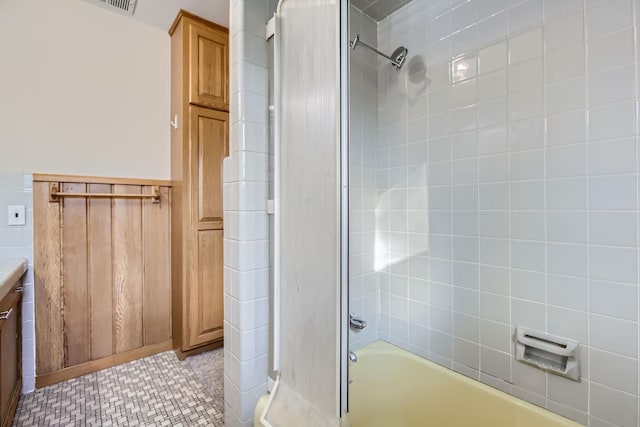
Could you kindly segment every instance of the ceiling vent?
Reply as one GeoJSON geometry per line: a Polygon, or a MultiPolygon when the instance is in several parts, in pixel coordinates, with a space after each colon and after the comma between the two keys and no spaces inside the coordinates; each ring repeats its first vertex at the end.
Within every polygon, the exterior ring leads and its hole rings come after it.
{"type": "Polygon", "coordinates": [[[137,0],[84,0],[90,3],[103,7],[116,12],[127,15],[133,15],[136,7],[137,0]]]}

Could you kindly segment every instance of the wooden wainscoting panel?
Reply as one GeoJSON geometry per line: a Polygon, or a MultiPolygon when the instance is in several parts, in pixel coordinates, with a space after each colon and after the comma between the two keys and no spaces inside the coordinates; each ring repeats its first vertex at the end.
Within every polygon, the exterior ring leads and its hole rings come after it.
{"type": "MultiPolygon", "coordinates": [[[[113,335],[113,287],[112,264],[112,201],[108,199],[89,198],[88,203],[87,221],[88,235],[88,280],[90,299],[91,360],[96,360],[112,355],[115,349],[113,335]]],[[[88,191],[110,193],[112,185],[104,184],[88,184],[88,191]]]]}
{"type": "MultiPolygon", "coordinates": [[[[142,219],[144,279],[143,283],[144,303],[143,321],[144,335],[144,345],[150,345],[166,341],[171,335],[171,301],[169,296],[171,292],[170,215],[170,197],[168,188],[161,188],[161,204],[155,204],[148,200],[143,201],[142,219]]],[[[151,193],[151,187],[143,187],[143,193],[151,193]]]]}
{"type": "MultiPolygon", "coordinates": [[[[70,198],[62,200],[62,251],[63,291],[64,311],[69,314],[64,316],[65,356],[65,367],[72,366],[89,361],[91,357],[89,321],[89,307],[87,279],[87,245],[86,198],[70,198]]],[[[86,184],[66,183],[62,187],[62,192],[82,193],[86,192],[86,184]]]]}
{"type": "Polygon", "coordinates": [[[49,202],[49,186],[47,182],[38,184],[34,183],[33,191],[34,231],[34,277],[36,329],[36,368],[38,373],[49,373],[64,368],[63,307],[62,303],[61,238],[60,208],[58,204],[49,202]]]}
{"type": "MultiPolygon", "coordinates": [[[[167,186],[160,186],[161,202],[156,204],[150,199],[71,197],[52,202],[49,198],[49,181],[36,181],[34,185],[34,249],[37,359],[36,374],[39,386],[61,379],[65,379],[168,348],[171,339],[170,240],[170,211],[171,189],[167,186]]],[[[79,176],[72,181],[55,183],[66,193],[152,194],[152,185],[141,185],[134,179],[130,185],[122,177],[111,183],[80,182],[79,176]]]]}
{"type": "MultiPolygon", "coordinates": [[[[142,234],[141,218],[142,212],[141,200],[115,198],[113,203],[114,297],[115,341],[116,354],[142,347],[143,343],[142,324],[143,283],[142,234]]],[[[140,193],[140,186],[114,185],[114,193],[133,194],[140,193]]]]}

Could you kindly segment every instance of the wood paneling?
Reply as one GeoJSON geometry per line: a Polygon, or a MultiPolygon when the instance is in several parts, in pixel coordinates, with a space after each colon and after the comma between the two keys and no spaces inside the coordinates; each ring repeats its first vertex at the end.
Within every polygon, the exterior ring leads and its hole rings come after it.
{"type": "MultiPolygon", "coordinates": [[[[118,354],[141,354],[171,339],[170,250],[170,187],[160,187],[161,203],[154,203],[149,199],[65,198],[58,202],[50,202],[48,196],[50,182],[36,181],[34,185],[34,248],[36,319],[36,377],[61,378],[56,372],[82,372],[72,368],[100,361],[100,366],[122,359],[113,357],[118,354]]],[[[151,194],[152,186],[127,185],[122,178],[113,184],[60,182],[59,187],[65,192],[76,193],[151,194]]]]}
{"type": "Polygon", "coordinates": [[[33,191],[34,233],[34,277],[35,299],[36,333],[36,356],[37,372],[51,372],[64,368],[64,350],[62,288],[61,217],[60,204],[49,203],[49,188],[48,183],[34,183],[33,191]]]}
{"type": "MultiPolygon", "coordinates": [[[[166,336],[171,336],[171,299],[167,296],[171,294],[170,279],[171,272],[170,263],[170,211],[169,192],[168,188],[162,188],[160,197],[168,203],[160,204],[153,204],[145,203],[143,207],[143,263],[144,269],[143,292],[143,300],[147,302],[143,308],[144,341],[145,345],[155,344],[166,340],[166,336]]],[[[151,193],[151,187],[143,187],[143,193],[151,193]]]]}
{"type": "MultiPolygon", "coordinates": [[[[72,198],[61,201],[62,211],[62,249],[63,292],[64,310],[70,314],[64,317],[64,330],[65,366],[70,366],[89,361],[91,356],[90,343],[89,305],[87,281],[88,260],[87,255],[87,198],[72,198]]],[[[81,193],[86,192],[87,184],[65,183],[62,187],[63,192],[81,193]]]]}
{"type": "Polygon", "coordinates": [[[190,27],[190,57],[189,61],[190,69],[190,93],[189,100],[191,104],[227,111],[229,110],[228,91],[228,35],[216,29],[208,28],[194,22],[190,27]]]}
{"type": "MultiPolygon", "coordinates": [[[[142,290],[143,276],[142,253],[142,233],[141,224],[142,208],[140,200],[124,199],[113,199],[113,249],[114,257],[113,261],[114,275],[114,311],[115,345],[116,353],[128,351],[141,347],[143,343],[142,320],[142,290]]],[[[113,193],[140,194],[141,188],[137,186],[129,186],[115,185],[113,193]]]]}
{"type": "MultiPolygon", "coordinates": [[[[113,324],[113,303],[112,232],[111,199],[90,199],[88,201],[87,221],[88,235],[88,282],[91,307],[90,313],[91,317],[90,325],[91,335],[91,361],[112,355],[114,351],[113,324]]],[[[111,192],[111,185],[101,184],[88,184],[88,192],[111,192]]]]}

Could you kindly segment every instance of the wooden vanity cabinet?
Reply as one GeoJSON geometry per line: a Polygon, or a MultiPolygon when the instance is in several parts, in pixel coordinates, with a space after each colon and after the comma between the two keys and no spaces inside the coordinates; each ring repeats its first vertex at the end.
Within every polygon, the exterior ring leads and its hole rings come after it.
{"type": "Polygon", "coordinates": [[[224,290],[223,281],[223,250],[222,161],[228,154],[229,127],[228,62],[228,33],[226,29],[181,10],[170,32],[172,47],[172,114],[173,124],[171,137],[172,211],[172,304],[173,346],[180,358],[214,347],[222,345],[224,320],[223,307],[224,290]]]}
{"type": "Polygon", "coordinates": [[[0,302],[0,418],[2,427],[11,426],[14,417],[22,387],[22,347],[21,324],[21,311],[22,289],[21,281],[18,281],[4,298],[0,302]]]}

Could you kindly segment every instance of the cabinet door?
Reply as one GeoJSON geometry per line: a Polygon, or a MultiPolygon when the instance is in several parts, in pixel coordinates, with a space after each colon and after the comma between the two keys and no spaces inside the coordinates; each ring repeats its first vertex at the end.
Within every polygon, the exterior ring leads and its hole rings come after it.
{"type": "Polygon", "coordinates": [[[19,304],[20,300],[20,295],[12,292],[5,297],[0,305],[0,311],[11,310],[7,319],[0,321],[0,411],[2,419],[2,425],[12,425],[9,418],[14,410],[17,402],[12,400],[17,399],[16,393],[20,393],[16,389],[20,380],[20,374],[21,340],[19,334],[20,308],[19,304]]]}
{"type": "Polygon", "coordinates": [[[222,177],[222,162],[228,151],[228,113],[197,107],[190,107],[191,115],[190,151],[191,189],[192,224],[209,229],[222,227],[223,214],[222,197],[223,182],[222,177]]]}
{"type": "Polygon", "coordinates": [[[197,107],[191,107],[190,147],[191,191],[192,214],[191,218],[190,261],[190,282],[188,286],[188,306],[185,311],[188,318],[188,347],[192,348],[223,337],[223,231],[222,182],[222,162],[228,151],[228,113],[197,107]]]}
{"type": "Polygon", "coordinates": [[[189,74],[190,84],[189,103],[226,111],[229,111],[228,88],[228,37],[225,33],[196,24],[190,24],[190,45],[189,74]]]}
{"type": "Polygon", "coordinates": [[[223,337],[224,316],[223,309],[224,292],[223,287],[223,229],[217,230],[196,230],[193,244],[195,251],[192,261],[196,264],[194,278],[190,284],[189,330],[189,347],[194,347],[208,343],[223,337]]]}

